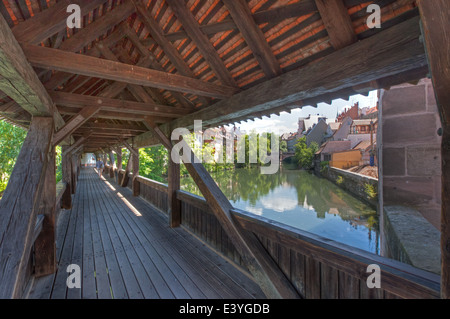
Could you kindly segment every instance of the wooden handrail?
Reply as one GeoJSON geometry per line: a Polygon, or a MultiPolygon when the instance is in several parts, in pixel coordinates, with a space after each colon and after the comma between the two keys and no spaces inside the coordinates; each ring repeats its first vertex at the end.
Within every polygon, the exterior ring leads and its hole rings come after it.
{"type": "Polygon", "coordinates": [[[200,196],[192,194],[188,192],[180,190],[179,190],[175,193],[177,193],[177,199],[181,201],[189,204],[195,207],[200,209],[208,214],[213,215],[210,211],[209,206],[204,198],[200,196]]]}
{"type": "Polygon", "coordinates": [[[168,191],[168,187],[166,184],[149,179],[138,175],[137,180],[143,184],[154,188],[158,190],[163,192],[167,192],[168,191]]]}
{"type": "MultiPolygon", "coordinates": [[[[382,289],[404,298],[440,298],[440,276],[388,258],[376,255],[366,251],[333,241],[317,235],[259,216],[250,213],[239,209],[232,209],[231,213],[234,219],[246,230],[280,244],[284,247],[300,253],[337,270],[359,279],[364,282],[369,274],[366,272],[368,265],[376,264],[381,267],[382,289]]],[[[179,189],[176,193],[178,200],[198,209],[208,215],[214,216],[205,198],[179,189]]],[[[162,192],[167,192],[168,186],[150,179],[140,176],[136,179],[141,183],[162,192]]]]}
{"type": "Polygon", "coordinates": [[[380,266],[383,289],[405,298],[440,298],[440,276],[428,272],[403,263],[367,252],[357,248],[338,243],[314,234],[259,216],[238,209],[234,209],[230,212],[243,228],[256,234],[277,242],[306,256],[310,256],[316,260],[355,277],[365,280],[368,275],[366,272],[368,265],[375,264],[380,266]]]}
{"type": "MultiPolygon", "coordinates": [[[[406,298],[440,298],[440,276],[388,258],[376,255],[366,251],[333,241],[317,235],[259,216],[250,213],[239,209],[234,209],[230,212],[243,228],[258,235],[279,243],[286,248],[291,249],[350,275],[363,280],[368,276],[366,272],[368,265],[375,264],[381,266],[382,288],[396,295],[406,298]]],[[[205,198],[183,191],[177,191],[177,198],[181,201],[199,209],[207,214],[212,215],[205,198]]]]}

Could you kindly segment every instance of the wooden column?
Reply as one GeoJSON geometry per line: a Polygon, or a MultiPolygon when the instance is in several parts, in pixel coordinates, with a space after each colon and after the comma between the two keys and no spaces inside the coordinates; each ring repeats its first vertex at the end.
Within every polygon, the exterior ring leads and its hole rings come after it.
{"type": "Polygon", "coordinates": [[[69,147],[70,146],[62,146],[62,179],[66,184],[66,189],[63,195],[61,203],[61,207],[64,209],[71,209],[72,207],[72,171],[70,159],[70,155],[66,152],[69,147]]]}
{"type": "MultiPolygon", "coordinates": [[[[254,278],[268,298],[294,299],[299,297],[298,293],[253,233],[245,231],[234,219],[231,214],[232,205],[223,193],[202,164],[195,157],[194,153],[190,149],[186,142],[182,141],[184,153],[189,150],[191,159],[190,161],[184,161],[185,166],[202,193],[211,209],[224,230],[240,255],[248,269],[254,278]]],[[[148,122],[149,126],[158,137],[163,145],[171,152],[173,147],[172,143],[166,135],[154,123],[148,122]]]]}
{"type": "Polygon", "coordinates": [[[169,211],[168,209],[169,217],[169,221],[170,227],[175,228],[181,226],[181,202],[177,198],[176,192],[180,189],[180,164],[175,163],[171,160],[169,161],[168,178],[168,193],[169,211]]]}
{"type": "Polygon", "coordinates": [[[71,178],[72,176],[72,194],[76,194],[78,176],[77,157],[77,155],[72,153],[70,157],[70,158],[72,173],[71,178]]]}
{"type": "Polygon", "coordinates": [[[433,84],[438,106],[440,113],[443,126],[442,139],[442,202],[441,225],[441,298],[450,299],[450,187],[450,56],[449,52],[450,30],[450,2],[447,0],[419,0],[418,3],[422,23],[423,35],[427,52],[429,67],[431,71],[433,84]]]}
{"type": "Polygon", "coordinates": [[[119,146],[116,151],[117,157],[117,181],[115,181],[119,184],[120,182],[120,178],[119,180],[120,174],[120,169],[121,171],[123,167],[122,160],[122,150],[119,146]]]}
{"type": "Polygon", "coordinates": [[[139,167],[140,163],[139,156],[139,150],[135,148],[134,147],[132,153],[131,157],[132,163],[133,180],[132,184],[133,196],[139,196],[140,194],[140,184],[137,178],[138,178],[139,174],[139,167]]]}
{"type": "Polygon", "coordinates": [[[114,178],[114,171],[115,163],[115,159],[114,155],[112,151],[110,151],[109,154],[111,166],[110,169],[110,178],[114,178]]]}
{"type": "Polygon", "coordinates": [[[29,259],[37,216],[41,201],[41,197],[44,184],[52,136],[54,129],[53,118],[33,117],[29,130],[18,157],[9,182],[0,204],[0,299],[20,298],[25,284],[25,273],[29,259]]]}
{"type": "Polygon", "coordinates": [[[44,217],[42,230],[35,242],[35,276],[38,277],[45,276],[53,273],[57,270],[56,259],[56,209],[56,176],[55,147],[53,146],[49,154],[49,159],[45,176],[44,187],[41,200],[42,202],[39,211],[44,217]]]}

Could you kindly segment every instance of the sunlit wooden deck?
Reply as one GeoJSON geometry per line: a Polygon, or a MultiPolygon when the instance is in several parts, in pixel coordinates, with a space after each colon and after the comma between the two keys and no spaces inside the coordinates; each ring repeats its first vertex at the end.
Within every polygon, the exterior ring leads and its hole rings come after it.
{"type": "Polygon", "coordinates": [[[253,281],[234,266],[181,228],[169,229],[167,217],[158,212],[141,198],[133,197],[131,191],[97,176],[93,169],[83,169],[80,176],[72,210],[61,211],[57,227],[57,247],[58,269],[57,273],[30,282],[27,298],[53,298],[57,299],[98,298],[165,298],[264,298],[263,293],[253,281]],[[81,289],[67,288],[66,281],[69,274],[66,270],[69,264],[76,264],[80,266],[82,273],[81,289]]]}

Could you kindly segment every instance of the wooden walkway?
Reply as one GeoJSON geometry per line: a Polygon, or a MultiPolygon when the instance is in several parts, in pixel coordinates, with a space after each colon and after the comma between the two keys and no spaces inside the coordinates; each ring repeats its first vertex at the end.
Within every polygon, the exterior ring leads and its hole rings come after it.
{"type": "Polygon", "coordinates": [[[71,210],[61,211],[58,223],[57,236],[58,270],[56,274],[31,281],[28,288],[27,298],[38,299],[77,299],[81,298],[92,299],[160,298],[165,299],[181,298],[186,299],[227,298],[265,298],[260,288],[249,278],[231,264],[211,250],[182,228],[172,229],[168,227],[167,217],[154,209],[146,202],[140,198],[133,197],[129,189],[120,187],[110,180],[100,179],[93,169],[83,169],[80,175],[77,192],[74,198],[74,205],[71,210]],[[67,267],[70,263],[81,267],[81,289],[73,288],[69,289],[66,283],[68,276],[67,267]]]}

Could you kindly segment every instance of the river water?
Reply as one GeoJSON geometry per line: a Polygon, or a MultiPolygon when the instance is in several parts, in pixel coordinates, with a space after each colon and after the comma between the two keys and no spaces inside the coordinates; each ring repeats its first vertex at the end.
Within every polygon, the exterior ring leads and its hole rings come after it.
{"type": "MultiPolygon", "coordinates": [[[[283,168],[277,174],[269,175],[261,175],[259,169],[238,169],[213,173],[211,175],[232,204],[236,208],[277,221],[320,236],[374,253],[379,255],[379,244],[378,215],[376,210],[348,193],[326,179],[320,178],[306,171],[283,168]]],[[[201,196],[192,178],[184,176],[181,180],[181,189],[201,196]]]]}

